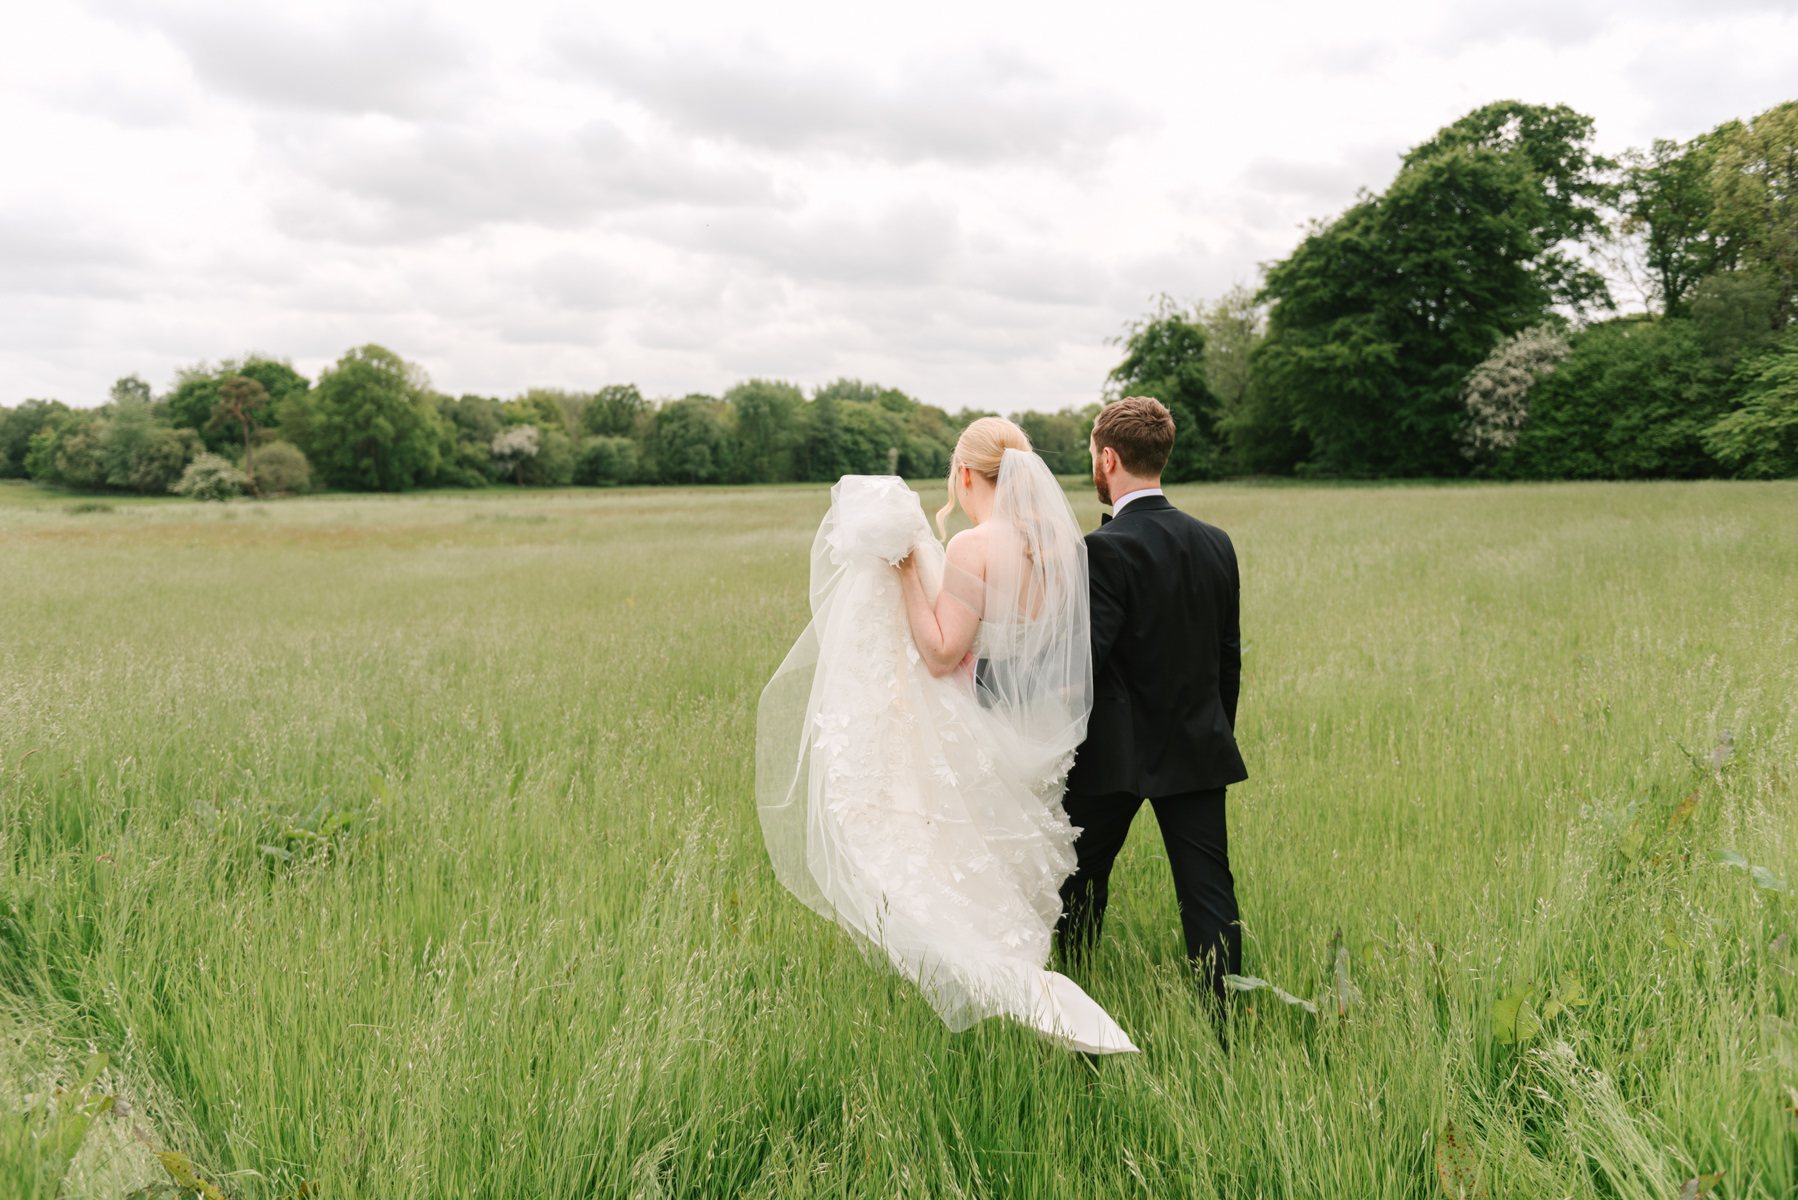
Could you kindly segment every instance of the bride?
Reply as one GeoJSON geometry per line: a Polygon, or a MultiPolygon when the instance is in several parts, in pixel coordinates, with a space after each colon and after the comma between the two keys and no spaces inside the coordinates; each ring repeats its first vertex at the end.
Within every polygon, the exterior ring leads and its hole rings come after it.
{"type": "Polygon", "coordinates": [[[936,516],[940,532],[959,499],[975,524],[943,547],[930,533],[917,497],[897,476],[844,476],[812,548],[811,622],[764,691],[758,713],[757,792],[761,821],[774,870],[785,887],[913,978],[949,1028],[959,1031],[988,1016],[1007,1015],[1063,1045],[1091,1054],[1136,1051],[1125,1032],[1070,979],[1044,969],[1060,907],[1058,888],[1073,868],[1075,833],[1060,805],[1064,779],[1085,731],[1092,693],[1085,545],[1061,488],[1016,424],[985,417],[964,430],[951,461],[949,502],[936,516]]]}

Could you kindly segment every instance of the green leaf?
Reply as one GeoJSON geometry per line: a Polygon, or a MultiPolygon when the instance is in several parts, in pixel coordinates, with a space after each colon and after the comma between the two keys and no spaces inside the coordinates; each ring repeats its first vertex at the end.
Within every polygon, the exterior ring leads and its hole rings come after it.
{"type": "Polygon", "coordinates": [[[1562,973],[1556,985],[1556,998],[1566,1006],[1576,1008],[1589,1006],[1590,1000],[1584,992],[1582,982],[1577,972],[1569,971],[1562,973]]]}
{"type": "Polygon", "coordinates": [[[1631,821],[1619,838],[1617,845],[1618,850],[1627,860],[1634,862],[1639,859],[1645,839],[1645,831],[1639,818],[1631,821]]]}
{"type": "Polygon", "coordinates": [[[1750,873],[1756,885],[1764,889],[1790,895],[1791,890],[1783,879],[1774,874],[1769,868],[1759,865],[1750,867],[1750,873]]]}
{"type": "Polygon", "coordinates": [[[93,1084],[109,1064],[109,1057],[103,1053],[96,1053],[90,1057],[85,1066],[81,1077],[75,1086],[75,1091],[82,1091],[93,1084]]]}
{"type": "Polygon", "coordinates": [[[1712,858],[1717,864],[1745,868],[1749,867],[1749,861],[1745,856],[1735,850],[1719,850],[1712,853],[1712,858]]]}
{"type": "Polygon", "coordinates": [[[1717,1185],[1725,1177],[1723,1171],[1687,1179],[1682,1185],[1679,1195],[1679,1200],[1699,1200],[1707,1194],[1709,1189],[1717,1185]]]}
{"type": "Polygon", "coordinates": [[[1535,985],[1519,983],[1493,1007],[1493,1037],[1502,1044],[1515,1045],[1528,1040],[1540,1031],[1541,1023],[1535,1011],[1533,1002],[1538,990],[1535,985]]]}

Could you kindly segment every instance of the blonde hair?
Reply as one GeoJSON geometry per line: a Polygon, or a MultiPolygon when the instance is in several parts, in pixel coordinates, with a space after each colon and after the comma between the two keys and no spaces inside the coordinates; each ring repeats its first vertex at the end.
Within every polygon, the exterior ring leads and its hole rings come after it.
{"type": "Polygon", "coordinates": [[[940,535],[947,539],[946,522],[956,508],[955,471],[964,466],[991,482],[997,483],[1005,450],[1013,449],[1029,452],[1033,449],[1029,438],[1019,426],[1008,420],[997,417],[984,417],[973,422],[962,432],[952,455],[948,479],[948,501],[935,516],[940,535]]]}

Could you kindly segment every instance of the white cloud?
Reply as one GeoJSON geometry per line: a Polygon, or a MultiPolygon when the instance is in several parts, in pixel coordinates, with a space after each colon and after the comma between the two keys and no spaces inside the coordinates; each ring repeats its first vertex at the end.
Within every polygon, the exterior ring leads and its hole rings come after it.
{"type": "Polygon", "coordinates": [[[815,150],[908,163],[929,160],[978,165],[1020,160],[1090,161],[1121,136],[1155,126],[1154,114],[1110,87],[1072,85],[1047,68],[1019,54],[997,49],[914,60],[889,75],[845,62],[795,62],[758,38],[727,45],[667,43],[650,52],[610,38],[574,35],[560,43],[559,53],[570,72],[596,87],[633,100],[683,132],[775,151],[815,150]]]}
{"type": "Polygon", "coordinates": [[[331,124],[289,145],[284,159],[299,181],[293,192],[275,197],[271,208],[281,229],[296,236],[366,243],[389,243],[436,238],[487,223],[504,222],[560,228],[580,227],[603,213],[654,206],[761,206],[777,202],[774,184],[764,172],[746,166],[706,164],[679,146],[638,144],[609,123],[596,122],[571,132],[547,134],[526,128],[473,129],[450,126],[331,124]]]}
{"type": "Polygon", "coordinates": [[[123,24],[156,31],[182,52],[203,86],[262,107],[355,115],[377,113],[416,117],[453,110],[464,101],[474,58],[467,41],[435,19],[429,9],[357,7],[342,12],[285,6],[273,12],[253,5],[197,5],[132,1],[103,5],[123,24]]]}

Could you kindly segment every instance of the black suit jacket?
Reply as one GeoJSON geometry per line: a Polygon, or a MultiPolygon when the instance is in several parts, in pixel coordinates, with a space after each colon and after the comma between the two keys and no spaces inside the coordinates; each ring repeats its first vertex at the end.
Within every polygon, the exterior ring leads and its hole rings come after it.
{"type": "Polygon", "coordinates": [[[1140,798],[1157,798],[1227,786],[1248,778],[1233,732],[1241,679],[1238,564],[1226,533],[1181,512],[1163,497],[1151,496],[1129,502],[1122,514],[1087,535],[1095,692],[1087,734],[1068,778],[1069,793],[1088,797],[1124,792],[1140,798]]]}

